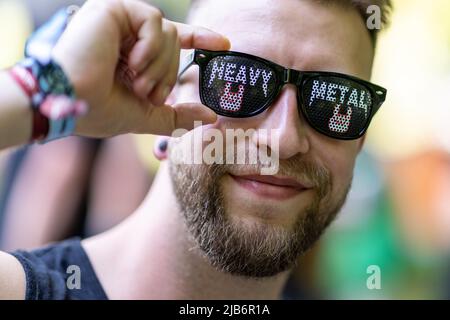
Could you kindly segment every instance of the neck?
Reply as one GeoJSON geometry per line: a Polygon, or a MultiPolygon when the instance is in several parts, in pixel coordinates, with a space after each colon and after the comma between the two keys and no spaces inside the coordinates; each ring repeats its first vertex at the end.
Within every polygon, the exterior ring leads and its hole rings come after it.
{"type": "Polygon", "coordinates": [[[147,198],[139,209],[127,220],[109,232],[87,240],[83,244],[96,271],[98,277],[110,299],[276,299],[280,297],[282,289],[287,279],[288,274],[284,273],[274,277],[257,279],[235,276],[220,271],[212,267],[198,249],[186,230],[170,182],[167,165],[163,164],[151,190],[147,198]]]}

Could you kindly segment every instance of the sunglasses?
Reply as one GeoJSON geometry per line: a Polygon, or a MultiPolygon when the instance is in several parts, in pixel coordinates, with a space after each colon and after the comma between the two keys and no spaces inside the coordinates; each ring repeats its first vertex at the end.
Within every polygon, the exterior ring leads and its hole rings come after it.
{"type": "Polygon", "coordinates": [[[387,91],[381,87],[358,78],[344,74],[329,72],[306,72],[285,68],[277,64],[262,58],[244,53],[229,51],[210,51],[197,49],[191,53],[181,66],[178,74],[180,78],[192,65],[197,64],[200,69],[200,77],[199,88],[201,102],[219,115],[234,118],[246,118],[255,116],[267,110],[278,97],[284,85],[293,83],[297,88],[298,107],[310,126],[319,132],[329,137],[341,140],[353,140],[362,137],[366,132],[373,117],[385,100],[387,91]]]}

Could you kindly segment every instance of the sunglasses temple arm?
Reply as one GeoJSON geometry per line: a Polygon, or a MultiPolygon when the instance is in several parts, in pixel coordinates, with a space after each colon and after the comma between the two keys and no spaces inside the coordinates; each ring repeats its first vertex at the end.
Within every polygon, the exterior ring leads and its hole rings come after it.
{"type": "Polygon", "coordinates": [[[195,62],[195,51],[194,51],[188,55],[180,64],[180,66],[178,72],[178,78],[180,78],[195,62]]]}
{"type": "Polygon", "coordinates": [[[385,101],[386,100],[387,92],[388,91],[384,90],[382,96],[381,95],[380,100],[377,105],[373,113],[375,114],[378,111],[385,101]]]}

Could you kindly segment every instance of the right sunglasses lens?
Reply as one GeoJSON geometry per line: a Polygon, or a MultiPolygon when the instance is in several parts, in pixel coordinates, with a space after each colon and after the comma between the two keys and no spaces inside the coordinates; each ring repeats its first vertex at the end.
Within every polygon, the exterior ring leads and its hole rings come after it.
{"type": "Polygon", "coordinates": [[[270,66],[252,59],[240,56],[228,55],[224,55],[213,58],[209,62],[203,69],[201,88],[200,87],[203,103],[220,115],[238,118],[250,117],[262,111],[266,107],[275,93],[276,87],[276,73],[270,66]]]}
{"type": "Polygon", "coordinates": [[[305,115],[313,128],[331,137],[339,139],[355,139],[360,137],[361,133],[365,131],[369,123],[371,114],[373,98],[369,90],[364,86],[353,80],[331,76],[318,76],[307,80],[302,86],[301,91],[304,105],[305,115]]]}

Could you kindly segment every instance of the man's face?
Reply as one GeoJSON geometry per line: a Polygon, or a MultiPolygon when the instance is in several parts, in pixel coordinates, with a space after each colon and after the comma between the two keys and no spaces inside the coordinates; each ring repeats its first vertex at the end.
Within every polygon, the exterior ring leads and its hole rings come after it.
{"type": "MultiPolygon", "coordinates": [[[[350,141],[335,140],[319,133],[308,125],[298,109],[296,89],[293,85],[287,85],[270,108],[256,117],[244,119],[233,119],[220,117],[217,123],[195,129],[188,136],[197,131],[206,132],[211,129],[218,129],[225,134],[226,129],[253,129],[278,130],[278,140],[279,172],[273,177],[261,177],[258,165],[195,165],[177,164],[169,158],[171,176],[180,208],[184,214],[188,228],[204,254],[212,265],[224,271],[239,275],[254,277],[271,276],[291,268],[297,258],[315,242],[343,205],[351,183],[355,159],[362,145],[362,140],[350,141]]],[[[248,53],[270,60],[288,68],[306,71],[333,71],[368,79],[370,75],[373,53],[369,35],[357,11],[307,0],[239,0],[217,1],[205,1],[191,16],[190,23],[204,26],[226,35],[231,40],[232,50],[248,53]]],[[[198,68],[192,68],[186,73],[176,91],[177,102],[188,102],[199,101],[198,82],[198,68]]],[[[274,148],[276,141],[262,137],[257,131],[249,141],[257,148],[274,148]]],[[[190,146],[185,138],[171,144],[171,152],[185,152],[190,146]]],[[[224,144],[233,143],[225,139],[224,144]]],[[[193,147],[200,148],[201,142],[193,147]]]]}

